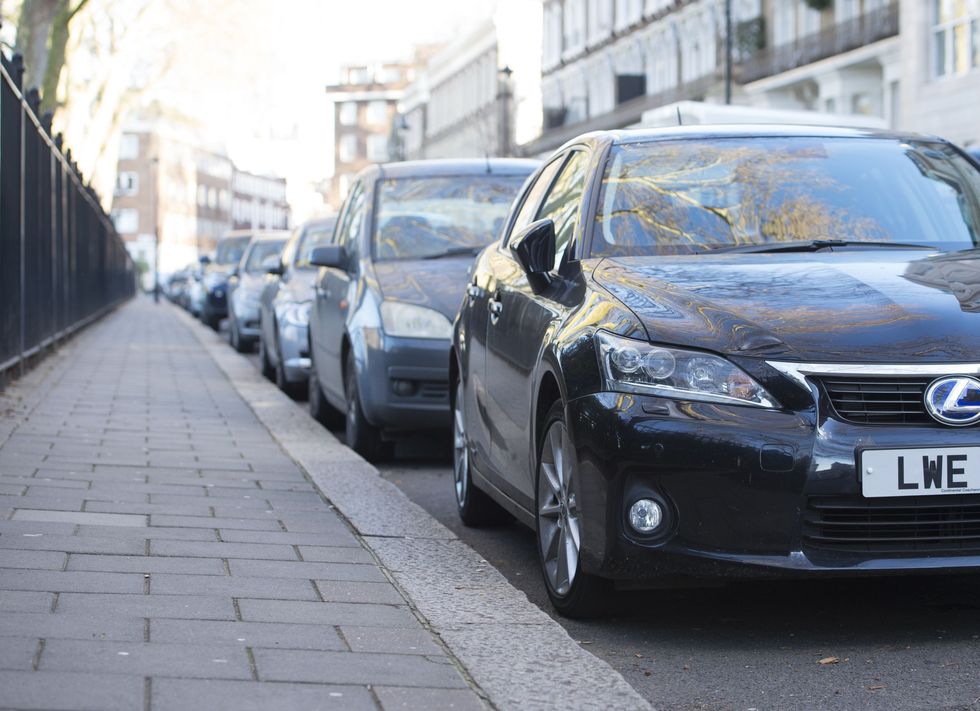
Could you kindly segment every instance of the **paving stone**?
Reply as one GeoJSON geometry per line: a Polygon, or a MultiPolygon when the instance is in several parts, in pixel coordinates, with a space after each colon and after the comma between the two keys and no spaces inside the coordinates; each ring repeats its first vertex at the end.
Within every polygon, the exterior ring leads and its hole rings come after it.
{"type": "Polygon", "coordinates": [[[392,584],[385,582],[326,581],[318,579],[315,583],[324,601],[329,602],[360,602],[397,605],[406,603],[404,598],[392,584]]]}
{"type": "MultiPolygon", "coordinates": [[[[86,639],[103,639],[127,641],[142,641],[144,637],[144,619],[135,617],[121,617],[110,609],[97,612],[76,615],[71,614],[44,612],[0,615],[0,636],[41,638],[86,639]]],[[[2,693],[0,693],[0,705],[2,705],[2,693]]]]}
{"type": "Polygon", "coordinates": [[[244,647],[237,645],[204,645],[108,641],[90,641],[53,639],[46,642],[38,670],[53,671],[76,671],[147,676],[171,676],[199,678],[251,679],[251,673],[244,647]]]}
{"type": "Polygon", "coordinates": [[[79,525],[75,535],[89,537],[119,538],[159,539],[217,542],[218,538],[216,532],[212,529],[157,527],[130,528],[89,525],[79,525]]]}
{"type": "MultiPolygon", "coordinates": [[[[57,609],[59,613],[72,613],[77,614],[96,612],[111,609],[121,616],[131,616],[149,618],[160,617],[184,619],[236,619],[234,607],[231,598],[208,596],[150,594],[148,595],[75,593],[70,592],[59,595],[57,609]]],[[[0,596],[7,594],[0,591],[0,596]]]]}
{"type": "Polygon", "coordinates": [[[465,682],[456,669],[448,660],[421,656],[373,653],[255,649],[253,653],[259,677],[263,680],[300,681],[323,683],[373,684],[386,684],[395,686],[445,688],[466,688],[465,682]]]}
{"type": "Polygon", "coordinates": [[[307,622],[312,624],[373,626],[388,627],[413,627],[418,625],[418,621],[406,607],[370,604],[240,599],[238,605],[243,619],[247,621],[270,622],[307,622]]]}
{"type": "Polygon", "coordinates": [[[246,681],[214,681],[175,679],[155,679],[152,687],[151,708],[155,711],[185,711],[192,708],[210,709],[231,708],[237,711],[265,711],[269,709],[302,709],[310,711],[376,711],[377,707],[367,688],[354,686],[293,684],[246,681]]]}
{"type": "Polygon", "coordinates": [[[341,580],[373,582],[384,582],[388,580],[375,565],[369,565],[336,563],[271,561],[267,560],[236,559],[228,561],[232,576],[240,575],[260,577],[288,577],[308,579],[341,580]]]}
{"type": "Polygon", "coordinates": [[[0,573],[0,590],[30,590],[54,592],[95,592],[118,593],[141,593],[143,589],[143,577],[137,574],[65,571],[8,569],[0,573]]]}
{"type": "Polygon", "coordinates": [[[0,689],[3,693],[0,702],[4,707],[24,710],[43,709],[61,709],[65,711],[130,711],[143,708],[144,682],[142,678],[86,673],[0,671],[0,689]]]}
{"type": "Polygon", "coordinates": [[[154,513],[150,518],[150,526],[159,526],[187,527],[206,528],[220,528],[254,530],[282,531],[277,519],[232,518],[224,518],[201,516],[158,515],[154,513]]]}
{"type": "MultiPolygon", "coordinates": [[[[7,568],[14,568],[59,570],[63,569],[67,558],[67,554],[56,552],[48,552],[28,551],[13,549],[0,549],[0,569],[7,568]]],[[[0,587],[2,587],[2,573],[0,573],[0,587]]]]}
{"type": "Polygon", "coordinates": [[[383,711],[429,711],[433,709],[448,711],[482,711],[488,708],[476,693],[468,689],[420,689],[414,688],[374,686],[373,690],[381,705],[383,711]]]}
{"type": "Polygon", "coordinates": [[[211,516],[211,507],[205,502],[198,504],[183,503],[179,504],[166,504],[138,502],[93,501],[86,504],[86,511],[97,512],[129,514],[181,514],[191,516],[211,516]]]}
{"type": "MultiPolygon", "coordinates": [[[[154,574],[151,578],[150,588],[152,593],[175,594],[195,594],[218,595],[239,598],[261,598],[285,600],[315,600],[319,599],[310,581],[295,579],[266,578],[222,575],[217,576],[169,574],[154,574]]],[[[405,602],[399,598],[398,602],[405,602]]]]}
{"type": "Polygon", "coordinates": [[[370,626],[343,625],[339,628],[345,640],[354,652],[383,652],[399,654],[422,654],[426,655],[443,654],[443,650],[434,640],[430,632],[420,626],[400,628],[385,628],[370,626]]]}
{"type": "Polygon", "coordinates": [[[51,593],[44,592],[22,591],[0,590],[0,613],[43,612],[50,612],[56,596],[51,593]]]}
{"type": "Polygon", "coordinates": [[[361,551],[368,556],[363,562],[374,563],[374,559],[363,548],[362,544],[351,534],[347,537],[342,539],[335,535],[331,535],[329,539],[320,533],[309,533],[250,531],[231,529],[222,529],[221,534],[222,540],[232,542],[249,542],[282,543],[289,545],[300,545],[302,550],[311,547],[324,547],[324,551],[310,550],[311,558],[303,558],[310,560],[321,560],[319,556],[326,558],[321,562],[345,562],[345,560],[329,560],[334,556],[348,555],[359,557],[352,549],[361,551]],[[346,553],[339,551],[340,548],[346,549],[346,553]]]}
{"type": "Polygon", "coordinates": [[[113,526],[146,527],[146,516],[104,513],[72,512],[41,510],[32,510],[19,507],[15,512],[12,520],[46,521],[113,526]]]}
{"type": "Polygon", "coordinates": [[[36,550],[61,551],[72,553],[87,553],[128,554],[139,555],[145,553],[145,542],[141,539],[89,537],[48,534],[33,534],[27,533],[18,535],[6,535],[0,536],[0,548],[12,548],[36,550]]]}
{"type": "MultiPolygon", "coordinates": [[[[33,666],[33,660],[38,647],[39,639],[32,637],[14,637],[0,636],[0,670],[31,670],[33,666]]],[[[0,688],[0,705],[4,702],[2,690],[0,688]]]]}
{"type": "MultiPolygon", "coordinates": [[[[335,626],[305,623],[284,623],[156,619],[150,622],[150,640],[157,642],[216,643],[235,643],[250,647],[325,650],[341,651],[348,648],[338,635],[335,626]]],[[[377,651],[399,651],[393,649],[377,651]]]]}
{"type": "Polygon", "coordinates": [[[297,557],[293,547],[284,545],[240,543],[208,542],[165,540],[153,540],[150,547],[152,555],[170,556],[264,559],[286,561],[296,561],[297,557]]]}
{"type": "Polygon", "coordinates": [[[178,573],[184,575],[225,575],[224,563],[219,559],[142,556],[120,556],[73,554],[69,556],[67,570],[148,573],[178,573]]]}

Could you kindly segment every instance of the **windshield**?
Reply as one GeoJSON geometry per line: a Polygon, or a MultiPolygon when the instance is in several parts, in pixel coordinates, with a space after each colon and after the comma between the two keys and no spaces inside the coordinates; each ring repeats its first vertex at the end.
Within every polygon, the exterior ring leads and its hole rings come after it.
{"type": "Polygon", "coordinates": [[[763,137],[664,141],[616,146],[604,177],[591,250],[593,256],[693,253],[718,248],[815,240],[916,243],[950,251],[977,247],[980,230],[980,172],[947,144],[858,138],[763,137]]]}
{"type": "Polygon", "coordinates": [[[388,260],[428,258],[479,250],[497,237],[510,206],[526,176],[505,176],[486,174],[466,176],[386,179],[380,183],[373,257],[380,261],[388,260]]]}
{"type": "Polygon", "coordinates": [[[301,269],[313,268],[309,261],[313,248],[327,244],[331,241],[334,229],[335,219],[311,224],[307,226],[297,247],[294,267],[301,269]]]}
{"type": "Polygon", "coordinates": [[[231,265],[238,264],[249,242],[250,237],[244,236],[245,237],[228,238],[224,239],[219,242],[213,262],[220,265],[231,265]]]}
{"type": "Polygon", "coordinates": [[[265,260],[271,256],[277,256],[281,253],[285,240],[263,240],[254,242],[251,248],[245,267],[245,272],[251,274],[263,273],[265,270],[262,265],[265,260]]]}

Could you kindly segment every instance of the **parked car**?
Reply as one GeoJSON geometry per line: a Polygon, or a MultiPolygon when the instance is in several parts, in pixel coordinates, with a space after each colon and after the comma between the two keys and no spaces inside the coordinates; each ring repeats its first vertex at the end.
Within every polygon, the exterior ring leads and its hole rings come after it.
{"type": "Polygon", "coordinates": [[[309,390],[311,413],[323,422],[345,412],[347,444],[369,459],[389,457],[392,438],[404,432],[449,429],[448,366],[452,319],[459,307],[473,255],[496,237],[512,200],[537,163],[509,158],[472,161],[421,161],[372,166],[357,176],[343,207],[332,245],[314,249],[310,262],[320,266],[310,324],[312,367],[309,390]]]}
{"type": "Polygon", "coordinates": [[[206,292],[203,282],[206,268],[210,261],[210,257],[202,255],[193,267],[188,267],[187,296],[187,302],[185,308],[196,318],[200,318],[206,296],[206,292]]]}
{"type": "Polygon", "coordinates": [[[236,269],[252,235],[246,232],[232,232],[217,242],[214,258],[204,266],[201,282],[203,290],[200,302],[200,320],[216,331],[220,330],[220,322],[228,316],[228,298],[227,291],[229,275],[236,269]]]}
{"type": "Polygon", "coordinates": [[[260,327],[259,354],[262,372],[267,378],[273,378],[280,389],[294,397],[306,393],[310,364],[308,327],[316,269],[309,261],[313,248],[329,243],[332,238],[336,217],[332,216],[307,222],[295,231],[283,250],[281,261],[270,271],[260,298],[260,327]]]}
{"type": "Polygon", "coordinates": [[[280,256],[289,234],[284,231],[261,231],[253,233],[241,257],[239,264],[229,276],[228,287],[228,327],[229,341],[236,351],[243,353],[251,352],[260,335],[259,322],[259,301],[269,269],[276,267],[280,264],[280,256]]]}
{"type": "Polygon", "coordinates": [[[967,150],[968,154],[975,160],[980,164],[980,146],[974,146],[967,150]]]}
{"type": "Polygon", "coordinates": [[[562,147],[529,181],[508,217],[501,239],[478,258],[454,331],[451,377],[455,431],[454,482],[459,515],[469,526],[487,523],[508,512],[536,531],[546,589],[556,609],[567,615],[602,614],[610,586],[666,586],[697,578],[891,574],[979,569],[980,559],[980,316],[959,284],[980,282],[980,170],[941,139],[845,129],[746,126],[590,133],[562,147]]]}

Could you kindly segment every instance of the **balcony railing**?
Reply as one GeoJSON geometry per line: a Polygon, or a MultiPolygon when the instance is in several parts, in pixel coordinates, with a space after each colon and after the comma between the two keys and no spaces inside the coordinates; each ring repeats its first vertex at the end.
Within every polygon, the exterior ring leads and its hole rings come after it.
{"type": "Polygon", "coordinates": [[[737,77],[742,85],[853,50],[896,35],[899,31],[899,9],[897,1],[884,7],[861,15],[851,20],[837,24],[825,30],[802,37],[795,42],[760,51],[741,63],[737,77]]]}

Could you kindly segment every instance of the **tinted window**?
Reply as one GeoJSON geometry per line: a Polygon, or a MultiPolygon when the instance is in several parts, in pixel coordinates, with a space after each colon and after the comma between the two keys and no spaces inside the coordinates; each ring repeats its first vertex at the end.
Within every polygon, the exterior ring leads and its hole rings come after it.
{"type": "Polygon", "coordinates": [[[234,238],[227,238],[220,241],[217,247],[214,262],[220,265],[231,265],[239,263],[249,242],[250,238],[246,236],[234,238]]]}
{"type": "Polygon", "coordinates": [[[527,176],[478,175],[444,177],[387,179],[380,182],[375,237],[375,260],[430,258],[480,249],[498,237],[511,203],[527,176]]]}
{"type": "Polygon", "coordinates": [[[352,189],[344,205],[344,209],[339,228],[336,230],[335,239],[336,244],[346,247],[348,254],[354,256],[358,250],[357,238],[363,221],[365,202],[365,193],[362,183],[357,183],[352,189]]]}
{"type": "Polygon", "coordinates": [[[270,257],[279,255],[285,242],[278,240],[262,240],[254,243],[251,248],[245,267],[246,272],[252,274],[260,273],[264,271],[262,265],[265,260],[270,257]]]}
{"type": "Polygon", "coordinates": [[[549,218],[555,223],[556,241],[556,254],[555,269],[561,264],[562,258],[575,233],[579,219],[582,195],[584,191],[588,154],[582,151],[577,151],[572,154],[559,175],[538,214],[537,219],[549,218]]]}
{"type": "Polygon", "coordinates": [[[309,261],[312,250],[316,247],[329,244],[333,236],[335,220],[326,221],[313,223],[306,227],[297,247],[294,266],[300,269],[311,268],[309,261]]]}
{"type": "Polygon", "coordinates": [[[980,172],[952,148],[939,143],[857,138],[768,137],[648,142],[615,147],[603,185],[591,253],[595,255],[682,253],[729,246],[834,239],[902,242],[933,245],[942,249],[963,249],[977,246],[980,232],[980,172]]]}
{"type": "Polygon", "coordinates": [[[511,232],[511,236],[517,234],[534,221],[534,217],[542,196],[549,186],[558,170],[564,162],[565,156],[551,162],[544,168],[528,191],[514,222],[511,232]]]}

